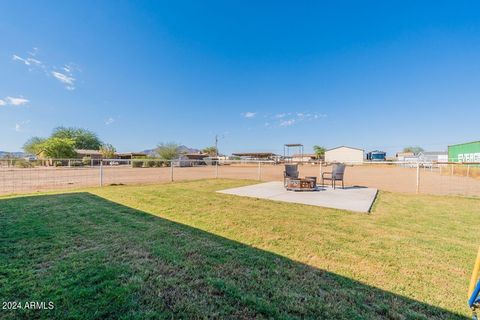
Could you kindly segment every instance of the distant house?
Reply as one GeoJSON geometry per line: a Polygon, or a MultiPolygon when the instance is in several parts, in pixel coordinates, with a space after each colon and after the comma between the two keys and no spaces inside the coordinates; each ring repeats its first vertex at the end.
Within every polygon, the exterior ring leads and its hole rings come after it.
{"type": "Polygon", "coordinates": [[[418,155],[412,152],[398,152],[400,153],[396,153],[396,159],[397,161],[406,162],[417,162],[418,160],[418,155]]]}
{"type": "Polygon", "coordinates": [[[291,157],[291,161],[294,162],[313,162],[317,160],[318,160],[318,158],[317,154],[293,154],[291,157]]]}
{"type": "Polygon", "coordinates": [[[448,162],[448,153],[439,151],[428,152],[422,151],[417,154],[412,152],[401,152],[396,154],[396,160],[400,162],[399,166],[410,167],[416,167],[419,163],[423,167],[432,167],[436,166],[435,163],[442,162],[448,162]]]}
{"type": "Polygon", "coordinates": [[[328,163],[332,163],[336,162],[343,163],[363,163],[364,157],[364,151],[363,149],[345,146],[338,146],[340,147],[333,148],[325,151],[325,161],[328,163]]]}
{"type": "Polygon", "coordinates": [[[418,155],[420,161],[431,162],[448,162],[448,152],[438,151],[434,151],[430,152],[420,152],[418,155]]]}
{"type": "MultiPolygon", "coordinates": [[[[88,157],[97,160],[102,159],[102,155],[100,151],[99,150],[81,149],[75,149],[76,155],[77,158],[81,158],[88,157]]],[[[127,152],[117,153],[116,151],[113,158],[118,159],[125,159],[129,160],[135,158],[147,157],[147,154],[142,152],[127,152]]]]}
{"type": "Polygon", "coordinates": [[[121,153],[115,153],[115,158],[120,159],[129,159],[127,160],[138,158],[142,158],[147,156],[147,154],[143,152],[123,152],[121,153]]]}
{"type": "Polygon", "coordinates": [[[277,158],[278,157],[275,153],[269,152],[247,152],[243,153],[233,153],[232,155],[240,158],[246,160],[273,160],[277,158]]]}
{"type": "Polygon", "coordinates": [[[209,157],[209,155],[208,154],[198,153],[188,153],[180,156],[174,161],[173,162],[173,166],[182,167],[189,167],[201,165],[206,165],[205,159],[209,157]]]}
{"type": "Polygon", "coordinates": [[[97,160],[102,159],[102,155],[99,150],[81,149],[75,149],[76,154],[76,158],[80,158],[79,159],[86,157],[97,160]]]}

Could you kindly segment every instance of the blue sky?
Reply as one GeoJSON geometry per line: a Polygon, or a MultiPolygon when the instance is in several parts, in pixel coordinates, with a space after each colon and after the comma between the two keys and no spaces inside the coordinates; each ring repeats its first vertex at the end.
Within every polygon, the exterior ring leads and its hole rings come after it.
{"type": "Polygon", "coordinates": [[[418,145],[430,150],[443,150],[449,144],[479,139],[480,95],[480,1],[328,1],[113,1],[2,1],[0,7],[0,150],[18,151],[30,136],[48,136],[54,127],[61,125],[83,127],[97,132],[102,139],[115,145],[120,151],[135,151],[153,147],[162,142],[174,141],[192,147],[202,148],[213,144],[215,133],[221,134],[220,151],[226,153],[238,151],[267,151],[282,152],[283,143],[304,143],[308,153],[315,144],[330,147],[349,145],[368,149],[382,149],[392,153],[408,145],[418,145]]]}

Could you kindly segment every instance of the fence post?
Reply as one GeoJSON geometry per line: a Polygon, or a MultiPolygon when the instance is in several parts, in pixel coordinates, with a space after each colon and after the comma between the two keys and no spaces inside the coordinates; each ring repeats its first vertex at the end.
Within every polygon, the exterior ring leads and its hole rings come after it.
{"type": "Polygon", "coordinates": [[[467,175],[465,176],[469,177],[470,165],[467,165],[467,175]]]}
{"type": "Polygon", "coordinates": [[[218,178],[218,161],[216,161],[215,164],[215,178],[218,178]]]}
{"type": "Polygon", "coordinates": [[[103,185],[103,162],[101,159],[100,164],[99,170],[100,176],[100,187],[104,186],[103,185]]]}
{"type": "Polygon", "coordinates": [[[421,163],[417,162],[416,179],[416,194],[420,193],[419,192],[420,182],[420,164],[421,163]]]}
{"type": "Polygon", "coordinates": [[[261,181],[261,161],[258,161],[258,180],[261,181]]]}
{"type": "Polygon", "coordinates": [[[170,179],[172,183],[174,180],[174,173],[173,166],[173,162],[174,161],[170,160],[170,179]]]}

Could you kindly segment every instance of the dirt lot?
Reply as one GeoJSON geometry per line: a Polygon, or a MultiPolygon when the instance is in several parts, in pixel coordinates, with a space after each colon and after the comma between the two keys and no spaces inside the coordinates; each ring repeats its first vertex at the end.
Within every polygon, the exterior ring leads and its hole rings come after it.
{"type": "MultiPolygon", "coordinates": [[[[26,169],[14,168],[0,168],[0,194],[15,193],[22,193],[100,185],[100,167],[76,168],[68,168],[39,167],[26,169]]],[[[416,169],[390,165],[359,165],[347,167],[345,175],[346,185],[353,185],[373,187],[386,191],[416,193],[416,169]]],[[[265,181],[283,180],[283,165],[261,165],[260,171],[257,164],[250,165],[224,165],[218,166],[218,170],[213,166],[204,166],[184,168],[173,167],[173,180],[189,180],[209,178],[258,179],[265,181]]],[[[442,173],[437,169],[420,169],[420,192],[430,194],[476,196],[480,196],[480,180],[474,178],[447,174],[448,170],[442,173]]],[[[126,166],[102,167],[102,185],[121,184],[147,184],[171,181],[171,168],[167,167],[159,168],[131,168],[126,166]]],[[[316,165],[302,165],[300,169],[300,176],[320,176],[320,167],[316,165]]],[[[322,171],[329,171],[330,167],[323,167],[322,171]]]]}

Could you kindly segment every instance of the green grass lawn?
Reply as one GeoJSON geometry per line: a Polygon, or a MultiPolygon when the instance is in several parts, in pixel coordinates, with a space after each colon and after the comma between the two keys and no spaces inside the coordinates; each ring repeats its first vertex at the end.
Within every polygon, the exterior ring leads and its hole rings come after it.
{"type": "Polygon", "coordinates": [[[185,318],[247,318],[378,319],[462,319],[469,314],[466,305],[466,291],[479,241],[480,200],[456,197],[420,196],[381,192],[370,215],[337,210],[218,194],[213,191],[253,183],[248,181],[207,180],[148,186],[121,186],[98,188],[69,193],[0,198],[0,301],[52,301],[56,308],[47,311],[31,310],[0,311],[0,318],[119,318],[130,319],[185,318]]]}

